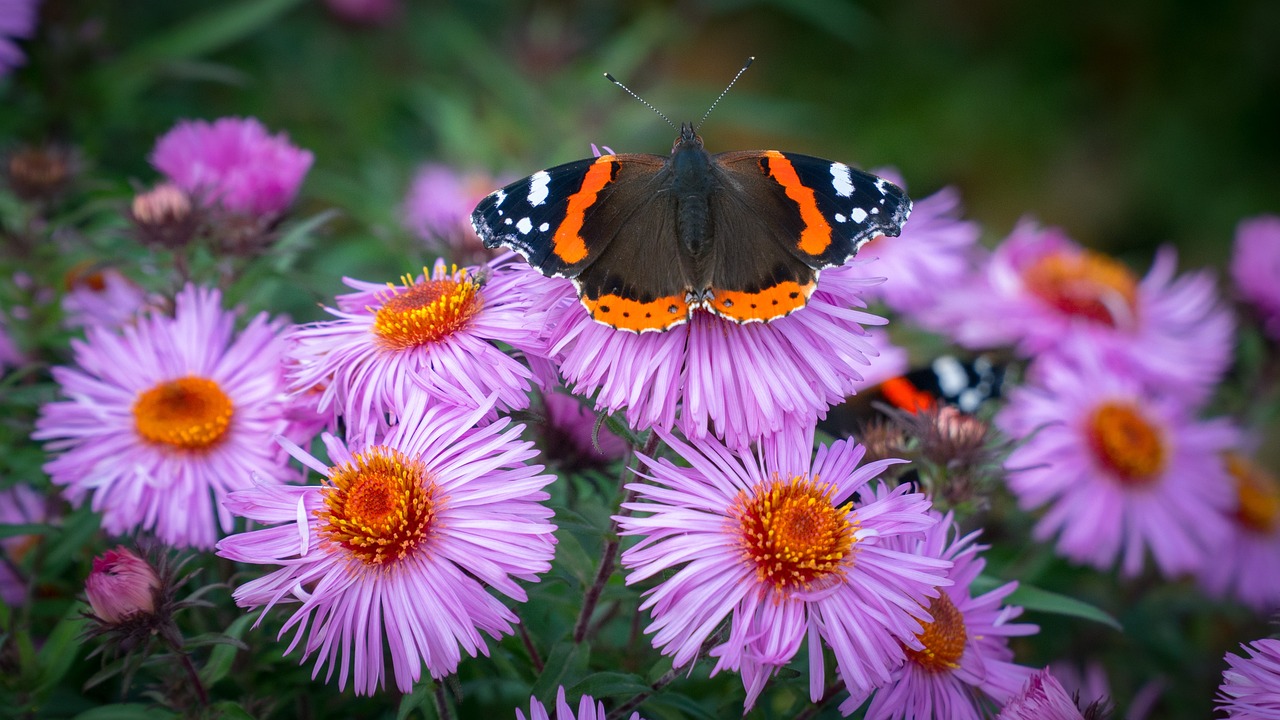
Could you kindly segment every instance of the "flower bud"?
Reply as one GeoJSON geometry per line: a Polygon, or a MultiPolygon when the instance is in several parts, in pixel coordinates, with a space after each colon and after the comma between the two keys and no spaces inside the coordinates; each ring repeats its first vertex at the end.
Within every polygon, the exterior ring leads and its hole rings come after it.
{"type": "Polygon", "coordinates": [[[172,183],[164,183],[134,197],[130,210],[130,217],[134,224],[139,241],[144,244],[172,249],[180,248],[190,242],[197,230],[198,218],[186,193],[172,183]]]}
{"type": "Polygon", "coordinates": [[[86,594],[93,613],[105,623],[118,623],[136,614],[152,614],[155,609],[155,594],[160,585],[159,578],[150,564],[122,546],[113,549],[93,560],[93,569],[86,583],[86,594]]]}

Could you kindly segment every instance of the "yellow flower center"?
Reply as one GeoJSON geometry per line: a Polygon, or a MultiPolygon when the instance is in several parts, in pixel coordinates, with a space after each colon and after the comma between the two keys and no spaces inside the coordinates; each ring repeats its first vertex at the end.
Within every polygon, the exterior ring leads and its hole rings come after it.
{"type": "Polygon", "coordinates": [[[937,598],[932,599],[928,608],[930,615],[934,618],[933,622],[924,625],[924,631],[916,636],[925,645],[923,650],[904,648],[908,659],[927,670],[938,672],[957,669],[965,648],[967,633],[963,615],[945,593],[941,593],[937,598]]]}
{"type": "Polygon", "coordinates": [[[132,408],[137,432],[149,442],[166,444],[182,450],[202,450],[212,447],[222,440],[230,425],[234,412],[233,402],[215,381],[204,377],[188,376],[160,384],[139,394],[132,408]]]}
{"type": "Polygon", "coordinates": [[[756,570],[758,580],[783,593],[808,589],[815,583],[828,578],[843,576],[842,562],[852,552],[855,541],[854,534],[859,525],[852,511],[851,502],[836,508],[832,502],[833,485],[814,482],[802,475],[783,480],[776,478],[757,485],[750,494],[741,491],[730,511],[730,516],[735,520],[745,558],[756,570]]]}
{"type": "Polygon", "coordinates": [[[346,550],[367,565],[376,566],[403,558],[430,537],[434,529],[433,522],[444,501],[438,494],[438,489],[419,460],[411,459],[391,447],[377,446],[355,456],[351,462],[335,466],[323,492],[325,508],[315,512],[322,524],[319,533],[322,538],[346,550]]]}
{"type": "Polygon", "coordinates": [[[1237,453],[1228,453],[1226,457],[1227,469],[1235,481],[1238,496],[1237,521],[1246,528],[1260,534],[1271,534],[1280,522],[1280,481],[1261,467],[1237,453]]]}
{"type": "Polygon", "coordinates": [[[407,276],[401,279],[406,287],[393,287],[377,311],[372,329],[382,347],[389,350],[406,350],[439,340],[463,328],[481,309],[480,282],[454,267],[451,273],[439,272],[419,282],[407,276]]]}
{"type": "Polygon", "coordinates": [[[1094,322],[1114,327],[1131,322],[1136,314],[1137,279],[1122,263],[1098,253],[1086,250],[1078,253],[1059,252],[1042,257],[1023,272],[1023,279],[1028,290],[1049,305],[1066,314],[1085,318],[1094,322]]]}
{"type": "Polygon", "coordinates": [[[1134,405],[1120,402],[1108,402],[1097,408],[1089,418],[1087,426],[1088,439],[1096,458],[1107,468],[1112,471],[1123,484],[1135,487],[1148,485],[1164,467],[1167,451],[1160,429],[1147,420],[1134,405]]]}

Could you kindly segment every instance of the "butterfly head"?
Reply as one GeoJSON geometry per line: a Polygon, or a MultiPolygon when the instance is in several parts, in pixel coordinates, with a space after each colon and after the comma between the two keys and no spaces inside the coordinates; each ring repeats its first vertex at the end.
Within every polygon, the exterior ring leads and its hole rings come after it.
{"type": "Polygon", "coordinates": [[[695,128],[692,123],[681,123],[680,133],[673,145],[673,153],[679,150],[693,148],[699,149],[703,148],[703,140],[696,132],[695,128]]]}

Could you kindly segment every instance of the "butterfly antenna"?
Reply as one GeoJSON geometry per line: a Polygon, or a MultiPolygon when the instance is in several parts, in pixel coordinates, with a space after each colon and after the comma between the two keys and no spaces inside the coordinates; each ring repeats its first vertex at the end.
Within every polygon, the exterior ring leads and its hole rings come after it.
{"type": "Polygon", "coordinates": [[[674,129],[678,129],[672,121],[664,114],[655,107],[632,91],[626,86],[615,78],[609,73],[605,71],[604,77],[619,87],[647,107],[656,113],[674,129]]]}
{"type": "Polygon", "coordinates": [[[715,107],[733,86],[739,78],[751,65],[754,61],[754,56],[750,56],[746,61],[742,68],[738,71],[730,82],[708,109],[695,128],[695,131],[700,128],[715,107]]]}

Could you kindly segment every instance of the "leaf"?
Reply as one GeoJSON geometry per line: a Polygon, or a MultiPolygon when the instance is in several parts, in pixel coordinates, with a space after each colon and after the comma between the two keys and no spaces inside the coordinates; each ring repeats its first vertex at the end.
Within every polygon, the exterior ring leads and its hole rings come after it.
{"type": "Polygon", "coordinates": [[[586,643],[576,644],[569,640],[562,640],[553,646],[544,664],[544,670],[532,688],[532,695],[542,699],[554,697],[556,688],[566,684],[566,678],[577,677],[586,669],[590,651],[586,643]]]}
{"type": "MultiPolygon", "coordinates": [[[[402,697],[397,713],[396,720],[407,720],[415,709],[419,709],[430,706],[430,701],[432,697],[435,685],[434,681],[428,677],[423,679],[414,687],[412,692],[402,697]]],[[[427,717],[426,711],[422,716],[427,717]]]]}
{"type": "Polygon", "coordinates": [[[245,710],[241,704],[235,701],[226,700],[215,703],[210,707],[217,713],[213,716],[222,720],[254,720],[253,716],[245,710]]]}
{"type": "Polygon", "coordinates": [[[140,703],[125,703],[101,706],[87,711],[75,716],[74,720],[165,720],[178,716],[174,713],[159,707],[140,703]]]}
{"type": "MultiPolygon", "coordinates": [[[[229,672],[239,648],[236,644],[218,644],[211,652],[208,660],[200,671],[200,678],[206,687],[211,687],[224,678],[229,672]]],[[[224,636],[239,641],[256,616],[247,614],[237,618],[227,629],[224,636]]]]}
{"type": "MultiPolygon", "coordinates": [[[[1116,619],[1100,608],[1075,598],[1029,585],[1019,583],[1019,587],[1005,599],[1006,604],[1019,605],[1028,610],[1080,618],[1101,624],[1123,632],[1123,627],[1116,619]]],[[[975,594],[984,593],[1002,585],[1004,581],[984,575],[973,580],[971,589],[975,594]]]]}
{"type": "Polygon", "coordinates": [[[597,672],[570,687],[568,694],[572,696],[590,695],[595,698],[625,696],[629,697],[644,693],[653,693],[652,689],[640,676],[628,673],[608,672],[597,672]]]}
{"type": "Polygon", "coordinates": [[[46,524],[39,524],[30,523],[24,524],[0,525],[0,538],[6,538],[29,535],[42,535],[50,532],[52,528],[46,524]]]}
{"type": "Polygon", "coordinates": [[[80,639],[86,619],[79,613],[83,606],[78,603],[73,603],[63,618],[54,628],[37,654],[37,660],[41,669],[41,681],[36,690],[36,694],[41,694],[51,689],[60,682],[78,656],[81,645],[80,639]]]}

